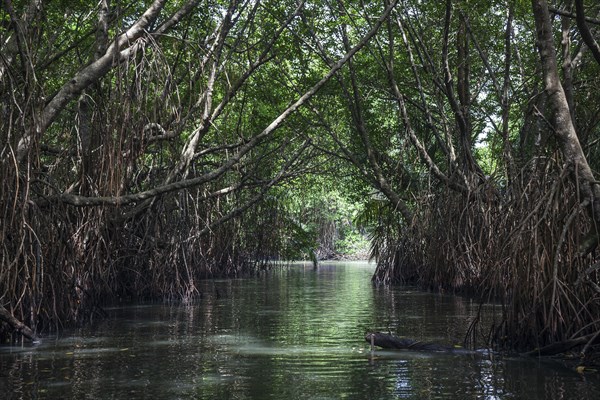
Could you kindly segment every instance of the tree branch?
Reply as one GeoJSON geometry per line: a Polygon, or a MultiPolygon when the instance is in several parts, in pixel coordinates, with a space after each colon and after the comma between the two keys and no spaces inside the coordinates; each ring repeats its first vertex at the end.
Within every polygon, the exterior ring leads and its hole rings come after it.
{"type": "MultiPolygon", "coordinates": [[[[129,55],[136,40],[142,36],[150,25],[160,13],[166,0],[155,0],[152,4],[136,22],[125,32],[118,36],[101,57],[79,71],[61,87],[59,91],[45,107],[35,127],[35,134],[41,136],[58,116],[67,104],[78,96],[88,87],[99,80],[125,57],[129,55]]],[[[17,149],[17,161],[22,161],[31,147],[34,131],[25,133],[19,142],[17,149]]]]}
{"type": "Polygon", "coordinates": [[[121,206],[131,204],[164,194],[201,185],[210,181],[217,179],[239,162],[241,158],[254,148],[265,138],[269,136],[282,125],[285,120],[313,97],[356,53],[362,49],[377,32],[399,0],[395,0],[390,3],[376,23],[371,29],[356,45],[334,64],[326,75],[297,100],[289,106],[260,133],[251,138],[245,145],[241,146],[237,154],[233,156],[216,169],[198,177],[167,184],[145,191],[133,194],[108,197],[91,197],[81,196],[65,193],[37,200],[36,204],[41,207],[48,205],[54,202],[62,202],[69,205],[81,207],[90,206],[121,206]]]}
{"type": "Polygon", "coordinates": [[[589,48],[597,62],[600,66],[600,47],[594,38],[589,28],[586,23],[587,19],[585,17],[584,13],[583,0],[575,0],[576,12],[576,19],[577,25],[583,40],[589,48]]]}
{"type": "Polygon", "coordinates": [[[9,325],[17,332],[34,342],[38,342],[40,340],[35,333],[26,325],[13,316],[7,309],[0,305],[0,321],[4,321],[9,325]]]}
{"type": "MultiPolygon", "coordinates": [[[[577,18],[577,15],[563,10],[558,9],[554,7],[549,7],[549,11],[555,14],[568,17],[571,18],[577,18]]],[[[600,25],[600,20],[589,17],[585,17],[585,21],[596,25],[600,25]]]]}

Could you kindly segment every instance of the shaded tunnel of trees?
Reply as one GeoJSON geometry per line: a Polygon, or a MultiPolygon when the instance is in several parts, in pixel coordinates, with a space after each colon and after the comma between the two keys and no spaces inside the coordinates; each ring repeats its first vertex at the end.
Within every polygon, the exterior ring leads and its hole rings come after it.
{"type": "Polygon", "coordinates": [[[597,248],[600,237],[600,183],[597,179],[600,156],[600,4],[594,1],[451,0],[426,2],[416,0],[350,1],[251,0],[129,1],[105,0],[92,4],[82,1],[1,0],[0,27],[0,335],[5,341],[16,329],[27,335],[84,322],[102,313],[101,305],[109,301],[157,299],[192,301],[200,296],[195,284],[202,278],[248,274],[267,268],[271,260],[321,256],[345,223],[369,232],[371,255],[377,262],[375,283],[411,282],[435,290],[470,293],[481,301],[495,301],[503,310],[489,338],[497,348],[528,350],[574,340],[588,352],[600,338],[600,259],[597,248]],[[342,201],[346,214],[340,219],[336,201],[342,201]]]}

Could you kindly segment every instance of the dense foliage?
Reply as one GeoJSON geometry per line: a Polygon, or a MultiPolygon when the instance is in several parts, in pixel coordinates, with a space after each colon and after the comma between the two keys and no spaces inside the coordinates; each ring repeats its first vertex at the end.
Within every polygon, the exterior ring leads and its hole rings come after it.
{"type": "MultiPolygon", "coordinates": [[[[366,232],[378,265],[375,282],[411,281],[438,290],[465,291],[502,304],[502,314],[489,337],[499,346],[529,349],[576,339],[590,347],[599,337],[600,288],[596,249],[600,236],[600,185],[596,179],[599,130],[600,4],[571,0],[549,5],[544,1],[493,0],[399,1],[301,1],[211,0],[126,2],[103,0],[98,3],[3,0],[0,16],[0,211],[0,311],[36,329],[85,320],[100,312],[102,301],[137,298],[196,299],[198,279],[255,272],[275,259],[324,258],[360,251],[366,232]]],[[[7,316],[0,334],[16,325],[7,316]]]]}

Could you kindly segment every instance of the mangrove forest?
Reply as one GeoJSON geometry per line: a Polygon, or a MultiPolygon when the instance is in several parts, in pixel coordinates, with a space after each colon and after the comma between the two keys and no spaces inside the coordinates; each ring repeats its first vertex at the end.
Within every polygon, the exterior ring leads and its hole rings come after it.
{"type": "MultiPolygon", "coordinates": [[[[551,355],[575,349],[581,358],[599,354],[600,333],[600,2],[589,0],[378,0],[208,0],[82,1],[2,0],[0,19],[0,342],[37,339],[49,333],[104,318],[106,305],[149,301],[187,303],[203,301],[205,280],[255,275],[282,261],[306,259],[315,264],[331,258],[370,258],[376,262],[372,285],[410,284],[434,292],[463,294],[500,310],[486,336],[493,349],[551,355]]],[[[479,329],[475,318],[468,330],[479,329]]]]}

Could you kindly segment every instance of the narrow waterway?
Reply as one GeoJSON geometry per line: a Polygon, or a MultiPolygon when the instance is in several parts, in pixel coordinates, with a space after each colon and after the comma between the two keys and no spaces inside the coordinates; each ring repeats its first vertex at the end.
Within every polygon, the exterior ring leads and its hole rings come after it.
{"type": "MultiPolygon", "coordinates": [[[[145,305],[108,309],[109,318],[94,325],[58,338],[45,338],[41,345],[30,347],[0,347],[0,398],[5,399],[600,399],[600,380],[597,375],[581,375],[559,363],[516,357],[487,357],[378,350],[373,355],[363,337],[368,330],[388,331],[421,340],[460,343],[479,306],[461,297],[427,293],[410,288],[376,288],[369,281],[375,267],[364,263],[339,263],[322,266],[315,272],[310,265],[276,269],[257,278],[201,282],[203,299],[193,306],[145,305]]],[[[488,306],[483,315],[491,320],[494,309],[488,306]]]]}

